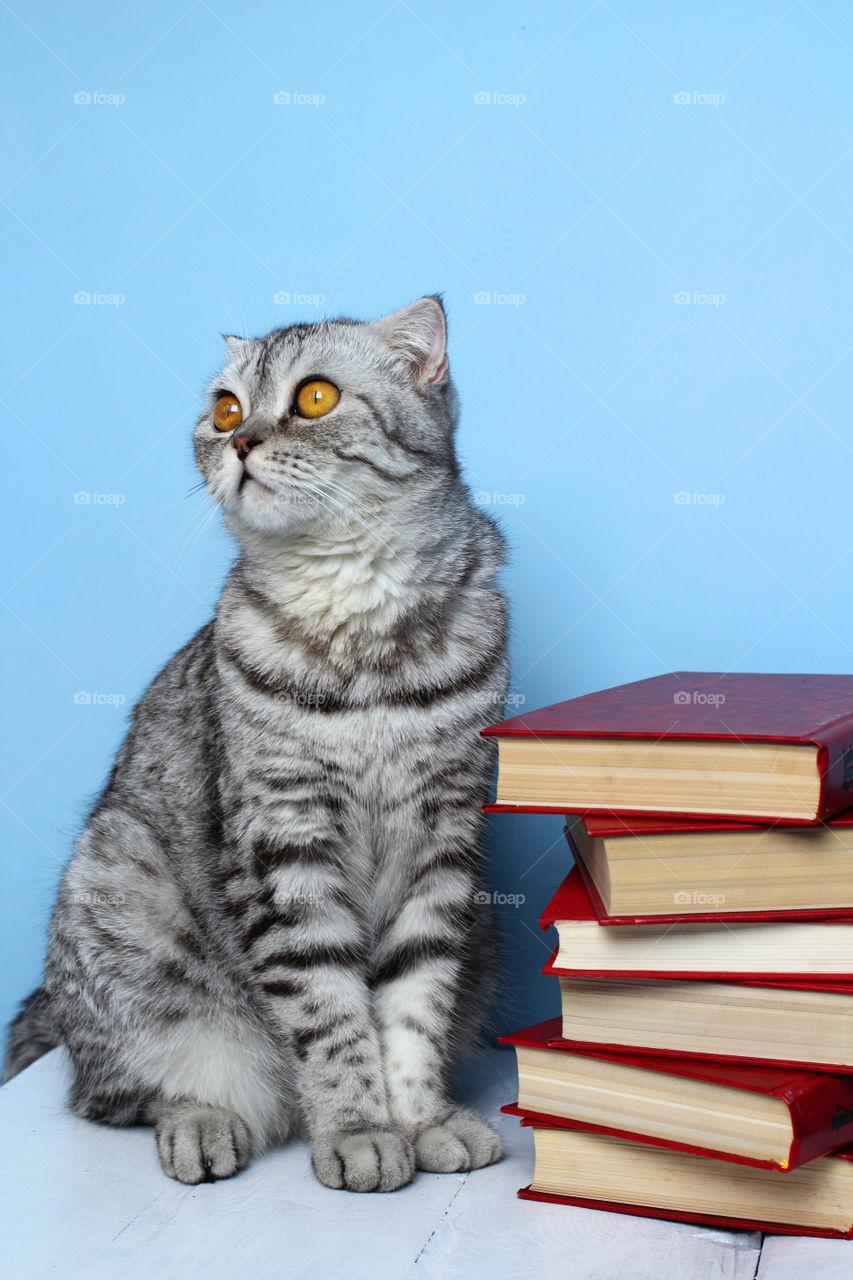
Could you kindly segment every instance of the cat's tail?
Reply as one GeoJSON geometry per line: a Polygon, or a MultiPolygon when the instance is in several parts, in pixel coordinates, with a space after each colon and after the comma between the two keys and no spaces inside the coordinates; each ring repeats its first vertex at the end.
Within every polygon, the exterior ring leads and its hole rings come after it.
{"type": "Polygon", "coordinates": [[[11,1024],[3,1070],[2,1083],[7,1082],[43,1055],[63,1042],[61,1034],[53,1018],[49,998],[42,986],[25,999],[18,1014],[11,1024]]]}

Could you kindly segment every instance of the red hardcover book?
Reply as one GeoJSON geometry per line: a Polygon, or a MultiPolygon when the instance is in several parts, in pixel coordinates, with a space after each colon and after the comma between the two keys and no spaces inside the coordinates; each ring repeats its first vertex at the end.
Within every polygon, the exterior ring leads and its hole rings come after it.
{"type": "Polygon", "coordinates": [[[846,917],[815,921],[789,920],[772,913],[745,923],[733,915],[716,914],[711,924],[690,920],[684,923],[628,924],[616,929],[602,927],[578,867],[574,867],[541,914],[540,925],[544,930],[555,924],[561,939],[549,968],[554,975],[623,978],[685,978],[703,980],[774,978],[785,983],[809,978],[845,982],[853,973],[853,923],[846,917]]]}
{"type": "Polygon", "coordinates": [[[499,739],[498,799],[488,812],[659,813],[759,821],[783,819],[791,824],[820,821],[850,806],[853,789],[853,676],[676,672],[604,690],[523,714],[483,729],[482,734],[499,739]]]}
{"type": "MultiPolygon", "coordinates": [[[[767,824],[709,818],[679,818],[663,815],[626,815],[609,813],[585,815],[583,820],[589,834],[593,836],[610,837],[676,834],[690,832],[705,834],[732,831],[762,832],[767,824]]],[[[853,827],[853,808],[849,808],[833,816],[825,825],[832,828],[853,827]]]]}
{"type": "MultiPolygon", "coordinates": [[[[777,1046],[772,1053],[714,1052],[698,1039],[690,1049],[678,1048],[659,1041],[668,1037],[660,1032],[670,1024],[664,1018],[656,1024],[658,1042],[650,1044],[627,1043],[618,1039],[594,1039],[567,1037],[562,1034],[561,1020],[557,1019],[558,1033],[551,1042],[552,1047],[595,1052],[629,1053],[641,1056],[659,1056],[724,1063],[781,1067],[813,1072],[850,1073],[853,1069],[853,1060],[835,1061],[833,1054],[825,1054],[823,1061],[814,1051],[811,1057],[802,1057],[793,1052],[780,1053],[777,1046]]],[[[755,990],[770,989],[811,992],[846,997],[836,1015],[844,1026],[853,1015],[853,981],[818,982],[806,979],[783,981],[772,979],[751,980],[730,979],[714,984],[721,988],[755,990]]],[[[638,982],[635,998],[640,1001],[652,999],[658,990],[669,992],[681,985],[688,989],[694,984],[689,980],[667,979],[638,982]]],[[[545,976],[571,978],[553,969],[553,955],[540,971],[545,976]]],[[[667,1017],[677,1016],[677,1010],[667,1006],[667,1017]]]]}
{"type": "Polygon", "coordinates": [[[853,836],[853,809],[847,809],[828,821],[809,826],[761,825],[727,821],[594,814],[568,816],[564,833],[601,924],[612,925],[695,921],[703,923],[730,917],[744,922],[772,919],[853,919],[853,906],[842,900],[853,895],[853,859],[848,832],[853,836]],[[595,883],[595,865],[610,886],[624,858],[636,885],[638,862],[645,858],[659,873],[663,867],[672,886],[672,899],[688,901],[690,895],[677,893],[685,886],[677,838],[701,836],[701,849],[693,839],[688,847],[686,874],[696,876],[691,863],[699,855],[702,867],[701,892],[696,885],[699,903],[709,899],[708,885],[726,889],[724,913],[719,906],[703,911],[608,911],[595,883]],[[841,902],[817,906],[794,906],[742,909],[727,905],[738,897],[737,870],[746,866],[752,890],[756,865],[774,869],[778,881],[790,876],[799,887],[806,867],[815,898],[833,902],[829,880],[841,902]],[[746,837],[735,845],[726,843],[738,837],[746,837]],[[773,846],[761,847],[769,836],[773,846]],[[792,854],[801,860],[792,863],[792,854]]]}
{"type": "MultiPolygon", "coordinates": [[[[656,1145],[580,1130],[562,1129],[565,1133],[587,1138],[586,1169],[579,1169],[578,1152],[567,1148],[566,1155],[574,1181],[588,1171],[589,1180],[601,1181],[600,1170],[612,1176],[614,1153],[627,1148],[643,1178],[642,1197],[635,1185],[630,1200],[592,1197],[537,1189],[534,1183],[518,1191],[518,1198],[645,1217],[777,1234],[853,1239],[853,1147],[843,1148],[784,1177],[774,1170],[751,1169],[747,1175],[744,1165],[729,1183],[731,1163],[671,1150],[668,1156],[656,1145]],[[688,1178],[701,1189],[700,1201],[707,1204],[711,1198],[708,1188],[735,1204],[754,1202],[756,1190],[773,1209],[773,1215],[743,1216],[686,1209],[684,1189],[688,1178]],[[829,1211],[826,1206],[829,1191],[836,1202],[829,1211]],[[838,1225],[823,1225],[830,1216],[838,1225]],[[810,1203],[804,1210],[803,1201],[807,1196],[810,1203]],[[844,1162],[836,1172],[835,1162],[844,1162]],[[663,1178],[658,1172],[664,1163],[663,1178]]],[[[560,1127],[523,1118],[520,1124],[539,1132],[560,1132],[560,1127]]]]}
{"type": "MultiPolygon", "coordinates": [[[[502,1107],[505,1112],[530,1119],[532,1123],[597,1132],[761,1168],[791,1170],[853,1142],[853,1075],[839,1075],[766,1066],[749,1066],[612,1051],[580,1049],[561,1041],[561,1019],[554,1018],[500,1038],[501,1043],[585,1060],[577,1081],[571,1077],[556,1091],[572,1115],[560,1115],[533,1110],[520,1102],[502,1107]],[[739,1091],[777,1098],[787,1107],[791,1136],[773,1140],[779,1143],[777,1158],[763,1158],[727,1148],[719,1124],[720,1114],[728,1118],[740,1104],[739,1091]],[[696,1130],[705,1129],[719,1140],[702,1146],[655,1132],[655,1125],[666,1124],[672,1132],[685,1131],[685,1124],[672,1123],[668,1105],[652,1110],[658,1095],[656,1088],[646,1105],[638,1089],[647,1071],[721,1086],[719,1094],[695,1104],[687,1093],[672,1110],[696,1130]],[[641,1114],[642,1125],[593,1123],[581,1111],[590,1104],[595,1115],[600,1107],[601,1079],[585,1067],[590,1061],[615,1064],[619,1068],[637,1069],[637,1084],[631,1072],[618,1072],[620,1084],[610,1084],[608,1117],[617,1120],[621,1106],[624,1115],[641,1114]],[[627,1097],[621,1098],[617,1089],[625,1088],[627,1097]],[[782,1141],[788,1142],[783,1154],[782,1141]]],[[[781,1108],[768,1109],[763,1126],[773,1122],[781,1128],[781,1108]]],[[[752,1148],[769,1150],[765,1129],[752,1148]]],[[[741,1132],[737,1138],[744,1149],[750,1145],[741,1132]]],[[[520,1091],[524,1065],[519,1061],[520,1091]]]]}
{"type": "MultiPolygon", "coordinates": [[[[612,914],[607,912],[591,874],[585,862],[578,854],[568,828],[564,828],[564,833],[575,860],[574,864],[582,880],[599,923],[604,926],[638,925],[688,923],[708,923],[729,920],[742,922],[814,920],[833,920],[840,921],[853,919],[853,907],[847,906],[788,908],[777,910],[745,910],[731,911],[717,910],[647,914],[612,914]]],[[[584,817],[584,824],[590,828],[595,820],[593,816],[584,817]]],[[[846,825],[853,825],[847,813],[845,813],[846,825]]],[[[744,826],[743,830],[759,830],[755,826],[744,826]]],[[[673,823],[680,830],[686,830],[686,825],[673,823]]],[[[628,820],[635,823],[643,820],[634,818],[628,820]]],[[[729,829],[733,829],[735,824],[729,824],[729,829]]]]}

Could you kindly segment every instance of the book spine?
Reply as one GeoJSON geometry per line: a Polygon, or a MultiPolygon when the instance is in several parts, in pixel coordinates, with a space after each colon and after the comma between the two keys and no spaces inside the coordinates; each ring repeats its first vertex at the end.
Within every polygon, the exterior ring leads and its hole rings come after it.
{"type": "Polygon", "coordinates": [[[504,1105],[501,1110],[507,1114],[520,1117],[527,1125],[590,1132],[661,1148],[750,1167],[781,1171],[791,1166],[771,1160],[755,1159],[719,1149],[681,1142],[656,1136],[650,1133],[619,1128],[531,1111],[521,1107],[517,1103],[504,1105]]]}
{"type": "Polygon", "coordinates": [[[844,716],[825,728],[819,741],[818,768],[821,779],[821,791],[817,819],[826,820],[853,804],[853,717],[844,716]]]}
{"type": "Polygon", "coordinates": [[[519,1198],[557,1204],[563,1204],[637,1216],[679,1221],[695,1224],[758,1231],[773,1234],[849,1239],[853,1238],[853,1224],[846,1232],[824,1228],[781,1224],[752,1219],[733,1218],[710,1214],[699,1214],[666,1208],[634,1205],[537,1191],[529,1187],[518,1190],[519,1198]]]}
{"type": "Polygon", "coordinates": [[[805,1073],[778,1094],[788,1105],[792,1120],[793,1138],[788,1168],[794,1168],[811,1160],[851,1144],[853,1140],[853,1076],[826,1074],[817,1079],[805,1073]]]}

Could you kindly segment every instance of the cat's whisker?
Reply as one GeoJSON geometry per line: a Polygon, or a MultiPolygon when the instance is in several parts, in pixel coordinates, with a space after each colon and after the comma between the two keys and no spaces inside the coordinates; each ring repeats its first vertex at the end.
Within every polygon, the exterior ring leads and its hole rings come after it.
{"type": "Polygon", "coordinates": [[[308,483],[312,482],[324,489],[328,489],[332,492],[340,494],[345,501],[347,505],[342,502],[335,503],[349,516],[361,523],[365,529],[371,528],[363,519],[358,510],[358,497],[340,483],[327,476],[321,476],[313,473],[308,477],[300,474],[297,478],[300,483],[308,483]]]}
{"type": "Polygon", "coordinates": [[[192,552],[203,536],[219,509],[218,505],[212,502],[208,508],[204,509],[194,528],[188,535],[180,552],[175,561],[175,568],[177,572],[184,565],[192,552]]]}
{"type": "Polygon", "coordinates": [[[192,533],[199,522],[206,513],[211,500],[209,495],[204,495],[186,515],[173,536],[175,540],[182,539],[192,533]]]}
{"type": "MultiPolygon", "coordinates": [[[[373,537],[377,536],[375,531],[361,516],[354,508],[355,500],[352,495],[346,494],[352,505],[346,505],[340,499],[336,499],[332,492],[325,492],[325,488],[330,484],[327,480],[318,478],[316,487],[314,491],[318,496],[325,497],[341,514],[344,521],[350,521],[354,522],[367,533],[373,537]]],[[[309,482],[302,479],[301,483],[308,487],[309,482]]]]}

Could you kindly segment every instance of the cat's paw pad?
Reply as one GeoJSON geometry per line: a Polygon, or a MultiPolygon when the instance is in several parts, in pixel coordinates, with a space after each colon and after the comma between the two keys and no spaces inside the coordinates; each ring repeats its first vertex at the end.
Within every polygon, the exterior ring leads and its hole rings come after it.
{"type": "Polygon", "coordinates": [[[247,1164],[251,1150],[251,1140],[248,1128],[242,1119],[234,1113],[216,1107],[186,1103],[171,1107],[158,1121],[155,1132],[162,1168],[167,1175],[181,1182],[193,1185],[231,1177],[247,1164]]]}
{"type": "Polygon", "coordinates": [[[414,1152],[408,1140],[399,1132],[372,1128],[363,1132],[343,1132],[316,1138],[312,1146],[312,1166],[318,1179],[328,1187],[358,1192],[381,1191],[392,1191],[410,1182],[415,1172],[414,1152]]]}
{"type": "Polygon", "coordinates": [[[503,1154],[502,1140],[493,1127],[472,1111],[460,1108],[452,1112],[444,1122],[425,1128],[415,1139],[415,1153],[417,1168],[425,1171],[443,1173],[468,1171],[500,1161],[503,1154]]]}

